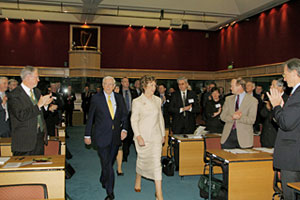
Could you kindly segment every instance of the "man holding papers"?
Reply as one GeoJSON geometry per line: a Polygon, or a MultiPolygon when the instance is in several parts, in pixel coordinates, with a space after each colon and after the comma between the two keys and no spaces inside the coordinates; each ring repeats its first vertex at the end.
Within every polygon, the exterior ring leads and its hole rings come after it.
{"type": "Polygon", "coordinates": [[[270,93],[267,94],[273,107],[274,117],[277,122],[279,126],[274,148],[274,161],[273,163],[274,167],[281,170],[281,175],[284,199],[289,200],[293,199],[293,190],[287,186],[288,182],[300,182],[300,86],[300,59],[295,58],[287,61],[284,65],[284,71],[283,75],[284,79],[289,87],[294,87],[289,98],[285,104],[280,93],[275,89],[270,89],[270,93]]]}

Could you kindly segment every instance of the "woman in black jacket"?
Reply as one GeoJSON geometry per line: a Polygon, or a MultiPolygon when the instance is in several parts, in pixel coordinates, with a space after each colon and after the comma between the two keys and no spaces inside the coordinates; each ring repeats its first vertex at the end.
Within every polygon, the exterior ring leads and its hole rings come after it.
{"type": "Polygon", "coordinates": [[[222,133],[224,125],[225,124],[221,121],[220,116],[222,109],[223,103],[224,105],[224,100],[220,98],[220,93],[219,88],[215,87],[211,89],[211,99],[206,103],[205,108],[206,124],[206,130],[207,130],[212,133],[222,133]]]}

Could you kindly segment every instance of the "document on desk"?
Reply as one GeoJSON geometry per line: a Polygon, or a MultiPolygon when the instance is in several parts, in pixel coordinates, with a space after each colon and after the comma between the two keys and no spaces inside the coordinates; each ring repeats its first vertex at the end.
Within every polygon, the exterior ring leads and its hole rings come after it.
{"type": "Polygon", "coordinates": [[[188,134],[187,137],[193,139],[200,139],[204,137],[201,135],[188,134]]]}
{"type": "Polygon", "coordinates": [[[26,161],[24,162],[10,162],[6,164],[3,168],[17,168],[22,166],[29,165],[33,163],[33,161],[26,161]]]}
{"type": "Polygon", "coordinates": [[[258,153],[260,152],[250,149],[225,149],[223,150],[234,154],[247,154],[254,153],[258,153]]]}
{"type": "Polygon", "coordinates": [[[3,168],[17,168],[21,166],[22,162],[10,162],[6,164],[3,168]]]}
{"type": "Polygon", "coordinates": [[[10,158],[11,157],[0,157],[0,165],[4,165],[10,158]]]}
{"type": "Polygon", "coordinates": [[[259,147],[257,148],[253,148],[253,149],[264,152],[268,153],[273,154],[274,150],[274,148],[267,148],[263,147],[259,147]]]}

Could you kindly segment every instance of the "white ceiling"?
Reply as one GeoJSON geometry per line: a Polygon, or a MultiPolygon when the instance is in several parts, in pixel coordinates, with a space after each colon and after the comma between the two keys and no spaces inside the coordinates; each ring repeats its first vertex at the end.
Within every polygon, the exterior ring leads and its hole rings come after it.
{"type": "Polygon", "coordinates": [[[36,19],[52,21],[74,22],[93,24],[105,24],[126,25],[156,27],[156,26],[168,28],[171,23],[173,28],[181,28],[181,24],[189,24],[189,29],[200,30],[217,30],[218,28],[234,21],[240,21],[271,8],[284,3],[289,0],[43,0],[0,0],[0,18],[27,19],[36,20],[36,19]]]}

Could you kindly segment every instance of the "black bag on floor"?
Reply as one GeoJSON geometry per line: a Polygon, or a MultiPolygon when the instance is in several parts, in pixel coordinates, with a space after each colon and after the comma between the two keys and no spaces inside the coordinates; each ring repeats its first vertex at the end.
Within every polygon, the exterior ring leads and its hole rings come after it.
{"type": "Polygon", "coordinates": [[[169,157],[167,157],[163,159],[162,162],[162,170],[165,175],[170,176],[174,176],[174,164],[175,166],[173,159],[169,157]]]}
{"type": "Polygon", "coordinates": [[[174,160],[172,152],[173,148],[172,147],[172,142],[171,142],[168,147],[167,152],[167,157],[165,158],[163,158],[162,163],[162,170],[165,175],[170,176],[174,176],[175,163],[174,160]]]}
{"type": "Polygon", "coordinates": [[[75,173],[75,169],[68,163],[66,161],[65,166],[65,177],[66,179],[70,179],[74,174],[75,173]]]}
{"type": "MultiPolygon", "coordinates": [[[[214,200],[227,200],[228,198],[228,193],[222,180],[220,180],[214,177],[212,173],[211,188],[211,199],[214,200]]],[[[199,178],[198,186],[200,190],[200,197],[205,198],[203,199],[208,199],[209,195],[209,175],[207,174],[205,174],[205,168],[204,171],[203,175],[200,175],[200,180],[199,178]]]]}

